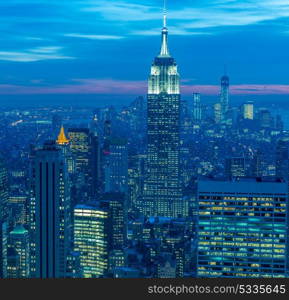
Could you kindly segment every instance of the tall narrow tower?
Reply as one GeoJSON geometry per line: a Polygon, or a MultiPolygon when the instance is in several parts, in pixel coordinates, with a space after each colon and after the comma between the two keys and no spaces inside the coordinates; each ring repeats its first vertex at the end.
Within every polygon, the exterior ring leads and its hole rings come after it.
{"type": "Polygon", "coordinates": [[[173,57],[169,54],[168,45],[168,36],[166,8],[164,10],[161,48],[160,53],[154,60],[151,67],[151,73],[149,78],[148,91],[148,148],[147,171],[144,187],[143,213],[147,216],[154,216],[175,217],[184,215],[184,210],[179,179],[179,148],[180,138],[179,134],[180,126],[180,78],[178,72],[177,65],[173,57]]]}
{"type": "Polygon", "coordinates": [[[220,100],[222,115],[223,118],[227,112],[229,108],[229,92],[230,82],[229,78],[227,74],[226,67],[224,73],[224,74],[221,78],[221,89],[220,100]]]}

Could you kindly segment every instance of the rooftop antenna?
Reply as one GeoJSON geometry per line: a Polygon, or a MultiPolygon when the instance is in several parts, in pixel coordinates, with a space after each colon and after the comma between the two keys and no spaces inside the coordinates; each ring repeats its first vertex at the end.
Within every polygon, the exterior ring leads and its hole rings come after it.
{"type": "Polygon", "coordinates": [[[166,0],[164,0],[164,4],[163,15],[163,27],[165,28],[167,25],[167,4],[166,0]]]}

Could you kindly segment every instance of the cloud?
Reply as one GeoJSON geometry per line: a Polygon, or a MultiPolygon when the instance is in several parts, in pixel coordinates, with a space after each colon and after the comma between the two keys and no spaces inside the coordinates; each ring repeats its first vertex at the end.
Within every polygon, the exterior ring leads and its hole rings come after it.
{"type": "Polygon", "coordinates": [[[111,35],[97,35],[87,34],[71,33],[67,33],[69,34],[64,34],[65,37],[79,38],[93,40],[116,40],[124,38],[123,36],[111,35]]]}
{"type": "Polygon", "coordinates": [[[33,62],[47,60],[59,60],[74,59],[74,57],[66,56],[62,54],[61,53],[62,47],[36,47],[38,48],[34,48],[22,51],[0,51],[0,61],[22,62],[33,62]]]}
{"type": "MultiPolygon", "coordinates": [[[[286,17],[289,17],[289,6],[287,0],[246,0],[242,1],[236,0],[231,1],[205,0],[200,4],[195,0],[193,4],[187,1],[179,5],[173,4],[169,5],[169,10],[168,15],[169,23],[175,26],[185,34],[193,34],[187,29],[195,29],[210,28],[232,26],[243,26],[252,25],[267,21],[271,21],[286,17]]],[[[140,4],[117,0],[103,1],[99,0],[90,3],[82,8],[82,11],[100,14],[105,20],[119,22],[159,21],[161,24],[161,4],[157,6],[148,4],[140,4]]],[[[143,23],[143,27],[149,27],[150,23],[143,23]]],[[[154,33],[154,31],[143,29],[148,35],[149,32],[154,33]]]]}
{"type": "MultiPolygon", "coordinates": [[[[14,85],[4,84],[0,85],[0,94],[20,95],[35,94],[88,94],[127,95],[142,95],[146,94],[147,88],[147,81],[133,81],[125,80],[103,79],[74,79],[68,84],[53,86],[42,85],[44,81],[40,80],[35,80],[31,81],[34,86],[14,85]]],[[[229,92],[233,95],[289,95],[289,85],[267,84],[242,84],[238,85],[232,85],[229,92]]],[[[220,87],[217,85],[203,85],[185,84],[185,82],[191,82],[191,80],[185,81],[184,79],[182,87],[182,95],[192,95],[193,92],[198,92],[204,95],[218,96],[220,92],[220,87]]]]}

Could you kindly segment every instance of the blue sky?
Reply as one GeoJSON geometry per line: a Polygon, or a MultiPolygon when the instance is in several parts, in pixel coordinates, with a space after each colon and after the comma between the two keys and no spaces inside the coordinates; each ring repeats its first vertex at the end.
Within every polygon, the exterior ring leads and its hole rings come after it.
{"type": "MultiPolygon", "coordinates": [[[[130,95],[145,94],[150,65],[160,46],[160,32],[162,25],[162,0],[12,0],[0,2],[0,95],[5,95],[102,94],[108,95],[125,94],[130,95]]],[[[169,50],[178,62],[183,84],[183,93],[187,95],[195,91],[210,95],[217,95],[219,80],[225,63],[227,65],[232,84],[232,93],[238,95],[289,95],[289,0],[168,0],[169,50]]]]}

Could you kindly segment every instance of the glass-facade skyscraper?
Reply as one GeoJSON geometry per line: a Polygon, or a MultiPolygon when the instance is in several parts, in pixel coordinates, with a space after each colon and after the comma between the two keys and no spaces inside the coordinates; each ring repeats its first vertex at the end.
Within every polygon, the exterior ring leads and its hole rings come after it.
{"type": "Polygon", "coordinates": [[[74,209],[74,250],[80,254],[80,263],[84,278],[96,278],[104,276],[107,272],[108,268],[108,222],[109,212],[107,209],[92,205],[77,205],[74,209]]]}
{"type": "Polygon", "coordinates": [[[258,277],[279,278],[286,277],[287,273],[288,253],[287,247],[288,239],[288,183],[280,182],[257,181],[253,179],[245,179],[237,182],[205,180],[198,182],[198,226],[197,230],[198,238],[197,271],[197,277],[247,277],[254,278],[258,277]]]}
{"type": "Polygon", "coordinates": [[[175,217],[183,215],[183,207],[179,176],[180,154],[179,150],[180,142],[180,78],[177,65],[173,57],[169,54],[168,45],[168,30],[166,26],[166,15],[162,31],[162,41],[160,54],[155,59],[151,67],[151,73],[149,79],[147,101],[148,109],[147,113],[148,123],[147,135],[148,141],[147,156],[147,172],[144,185],[144,190],[143,213],[148,216],[154,216],[175,217]]]}

